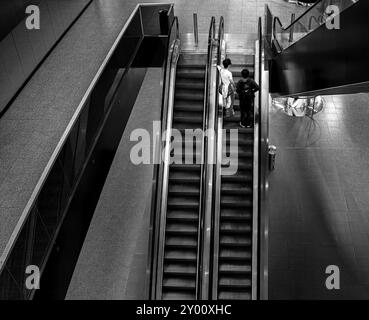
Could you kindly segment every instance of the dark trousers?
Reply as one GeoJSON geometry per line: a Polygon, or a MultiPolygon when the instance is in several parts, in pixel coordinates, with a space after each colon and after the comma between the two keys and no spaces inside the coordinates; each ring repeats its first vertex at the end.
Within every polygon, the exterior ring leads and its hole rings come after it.
{"type": "Polygon", "coordinates": [[[254,98],[250,98],[246,99],[241,99],[240,101],[241,117],[241,121],[242,125],[246,126],[248,125],[252,125],[252,121],[254,110],[254,98]]]}

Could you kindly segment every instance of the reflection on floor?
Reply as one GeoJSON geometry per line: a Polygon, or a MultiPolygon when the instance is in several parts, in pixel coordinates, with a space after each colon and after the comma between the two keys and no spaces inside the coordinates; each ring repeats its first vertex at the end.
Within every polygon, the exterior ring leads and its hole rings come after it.
{"type": "Polygon", "coordinates": [[[309,118],[293,118],[275,110],[271,110],[270,127],[270,141],[278,147],[276,170],[270,175],[269,192],[270,220],[269,297],[273,299],[338,299],[369,298],[369,160],[369,96],[365,94],[353,95],[325,97],[327,104],[322,112],[314,116],[313,120],[309,118]],[[330,291],[326,289],[325,282],[328,276],[325,272],[328,265],[335,265],[340,268],[341,282],[341,289],[330,291]]]}

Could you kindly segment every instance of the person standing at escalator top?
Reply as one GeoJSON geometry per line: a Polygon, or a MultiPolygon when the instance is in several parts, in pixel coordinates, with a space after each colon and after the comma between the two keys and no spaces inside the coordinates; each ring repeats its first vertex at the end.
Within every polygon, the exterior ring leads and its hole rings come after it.
{"type": "Polygon", "coordinates": [[[217,66],[218,69],[220,73],[221,79],[221,84],[219,88],[219,93],[222,95],[223,99],[223,106],[225,109],[226,115],[231,116],[235,115],[234,114],[233,106],[234,104],[235,92],[235,84],[233,78],[232,71],[231,73],[228,69],[231,64],[232,64],[231,60],[227,58],[223,62],[223,67],[219,66],[217,66]]]}

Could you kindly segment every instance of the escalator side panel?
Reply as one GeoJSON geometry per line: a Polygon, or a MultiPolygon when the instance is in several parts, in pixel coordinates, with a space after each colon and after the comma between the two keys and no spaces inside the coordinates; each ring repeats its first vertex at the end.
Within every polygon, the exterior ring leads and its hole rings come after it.
{"type": "MultiPolygon", "coordinates": [[[[163,262],[162,299],[176,299],[193,300],[197,299],[198,256],[199,218],[200,204],[201,164],[196,163],[188,164],[184,162],[180,164],[171,164],[169,168],[169,175],[167,212],[165,228],[165,244],[163,262]]],[[[173,121],[172,128],[180,131],[182,135],[181,145],[183,158],[185,154],[185,146],[193,145],[193,150],[198,151],[202,148],[193,141],[187,142],[183,133],[185,129],[203,129],[204,98],[205,92],[205,74],[206,66],[197,56],[181,55],[177,69],[173,121]]]]}

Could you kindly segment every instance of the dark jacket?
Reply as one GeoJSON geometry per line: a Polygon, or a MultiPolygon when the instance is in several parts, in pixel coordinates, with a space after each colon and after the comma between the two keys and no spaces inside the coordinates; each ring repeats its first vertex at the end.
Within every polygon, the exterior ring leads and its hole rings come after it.
{"type": "Polygon", "coordinates": [[[236,91],[239,96],[241,100],[254,98],[255,97],[255,93],[260,89],[258,84],[251,78],[250,77],[248,78],[239,80],[236,87],[236,91]]]}

